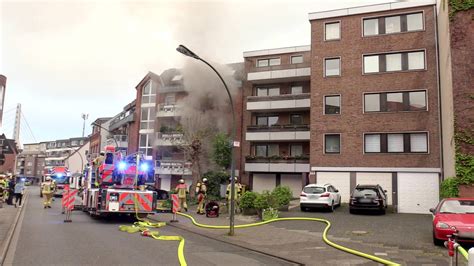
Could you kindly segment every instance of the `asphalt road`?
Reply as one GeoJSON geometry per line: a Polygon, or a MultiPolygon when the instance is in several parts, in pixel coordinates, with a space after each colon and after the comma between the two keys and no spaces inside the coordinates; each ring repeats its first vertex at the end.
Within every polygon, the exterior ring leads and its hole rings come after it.
{"type": "MultiPolygon", "coordinates": [[[[10,263],[14,265],[179,265],[177,255],[178,242],[172,241],[161,241],[143,237],[137,233],[132,235],[118,230],[119,224],[128,224],[132,222],[115,219],[110,220],[94,219],[80,211],[75,211],[72,217],[73,223],[64,223],[60,208],[60,198],[56,198],[51,209],[44,209],[37,187],[29,187],[30,194],[21,225],[17,234],[17,240],[14,239],[10,248],[10,263]]],[[[185,250],[185,255],[188,265],[289,265],[287,262],[228,244],[217,241],[169,226],[158,229],[162,235],[181,235],[186,239],[185,250]]]]}

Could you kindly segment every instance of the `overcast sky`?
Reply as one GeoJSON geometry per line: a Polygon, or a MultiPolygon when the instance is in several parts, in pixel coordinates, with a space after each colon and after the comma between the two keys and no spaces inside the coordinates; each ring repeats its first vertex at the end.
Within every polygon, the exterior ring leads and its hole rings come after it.
{"type": "Polygon", "coordinates": [[[0,74],[7,76],[7,83],[3,132],[11,138],[16,103],[20,103],[33,135],[22,124],[21,143],[82,136],[82,113],[89,113],[85,135],[90,133],[90,123],[98,117],[112,116],[121,111],[124,106],[135,98],[135,87],[149,70],[158,74],[168,68],[182,66],[186,59],[175,51],[178,44],[184,44],[203,57],[218,63],[230,63],[243,61],[242,52],[253,50],[301,45],[308,45],[310,41],[310,26],[307,13],[375,3],[382,1],[349,0],[251,1],[120,1],[116,0],[86,1],[18,1],[0,0],[0,74]]]}

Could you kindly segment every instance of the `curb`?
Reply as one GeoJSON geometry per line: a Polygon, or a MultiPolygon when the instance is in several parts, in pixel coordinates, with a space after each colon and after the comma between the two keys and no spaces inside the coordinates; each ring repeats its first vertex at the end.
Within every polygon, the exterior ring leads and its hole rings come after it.
{"type": "Polygon", "coordinates": [[[13,223],[10,227],[7,233],[7,237],[5,242],[2,245],[0,251],[1,251],[0,256],[0,265],[4,265],[3,264],[6,258],[7,253],[9,249],[10,245],[12,239],[18,223],[19,218],[26,208],[26,204],[29,197],[29,193],[26,193],[24,199],[23,206],[17,213],[13,223]]]}
{"type": "MultiPolygon", "coordinates": [[[[186,226],[181,226],[175,223],[169,223],[167,222],[166,224],[172,227],[185,231],[210,239],[223,243],[225,243],[231,245],[260,254],[278,259],[295,265],[305,265],[305,264],[294,260],[283,257],[279,255],[272,254],[258,249],[254,248],[248,246],[229,239],[218,238],[218,237],[212,235],[208,235],[193,229],[186,226]]],[[[148,219],[156,221],[158,221],[153,218],[148,218],[148,219]]]]}

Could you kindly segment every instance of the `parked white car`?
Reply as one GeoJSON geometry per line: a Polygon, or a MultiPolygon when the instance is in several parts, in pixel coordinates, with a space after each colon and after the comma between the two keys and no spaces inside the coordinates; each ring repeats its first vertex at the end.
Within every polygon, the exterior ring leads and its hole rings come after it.
{"type": "Polygon", "coordinates": [[[341,196],[339,192],[335,187],[328,183],[323,185],[319,184],[310,184],[304,187],[300,195],[300,207],[302,211],[306,211],[310,208],[320,207],[327,208],[333,212],[336,206],[340,206],[341,202],[341,196]]]}

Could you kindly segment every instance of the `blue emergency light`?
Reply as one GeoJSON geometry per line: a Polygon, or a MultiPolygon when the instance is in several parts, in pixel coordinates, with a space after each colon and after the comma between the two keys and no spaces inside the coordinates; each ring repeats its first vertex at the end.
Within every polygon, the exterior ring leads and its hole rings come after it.
{"type": "Polygon", "coordinates": [[[57,176],[59,178],[61,178],[63,176],[62,173],[58,173],[57,176]]]}
{"type": "Polygon", "coordinates": [[[127,163],[123,161],[120,161],[118,165],[119,170],[123,171],[126,170],[127,166],[127,163]]]}
{"type": "Polygon", "coordinates": [[[140,165],[140,170],[144,172],[147,172],[149,167],[148,164],[144,163],[140,165]]]}

